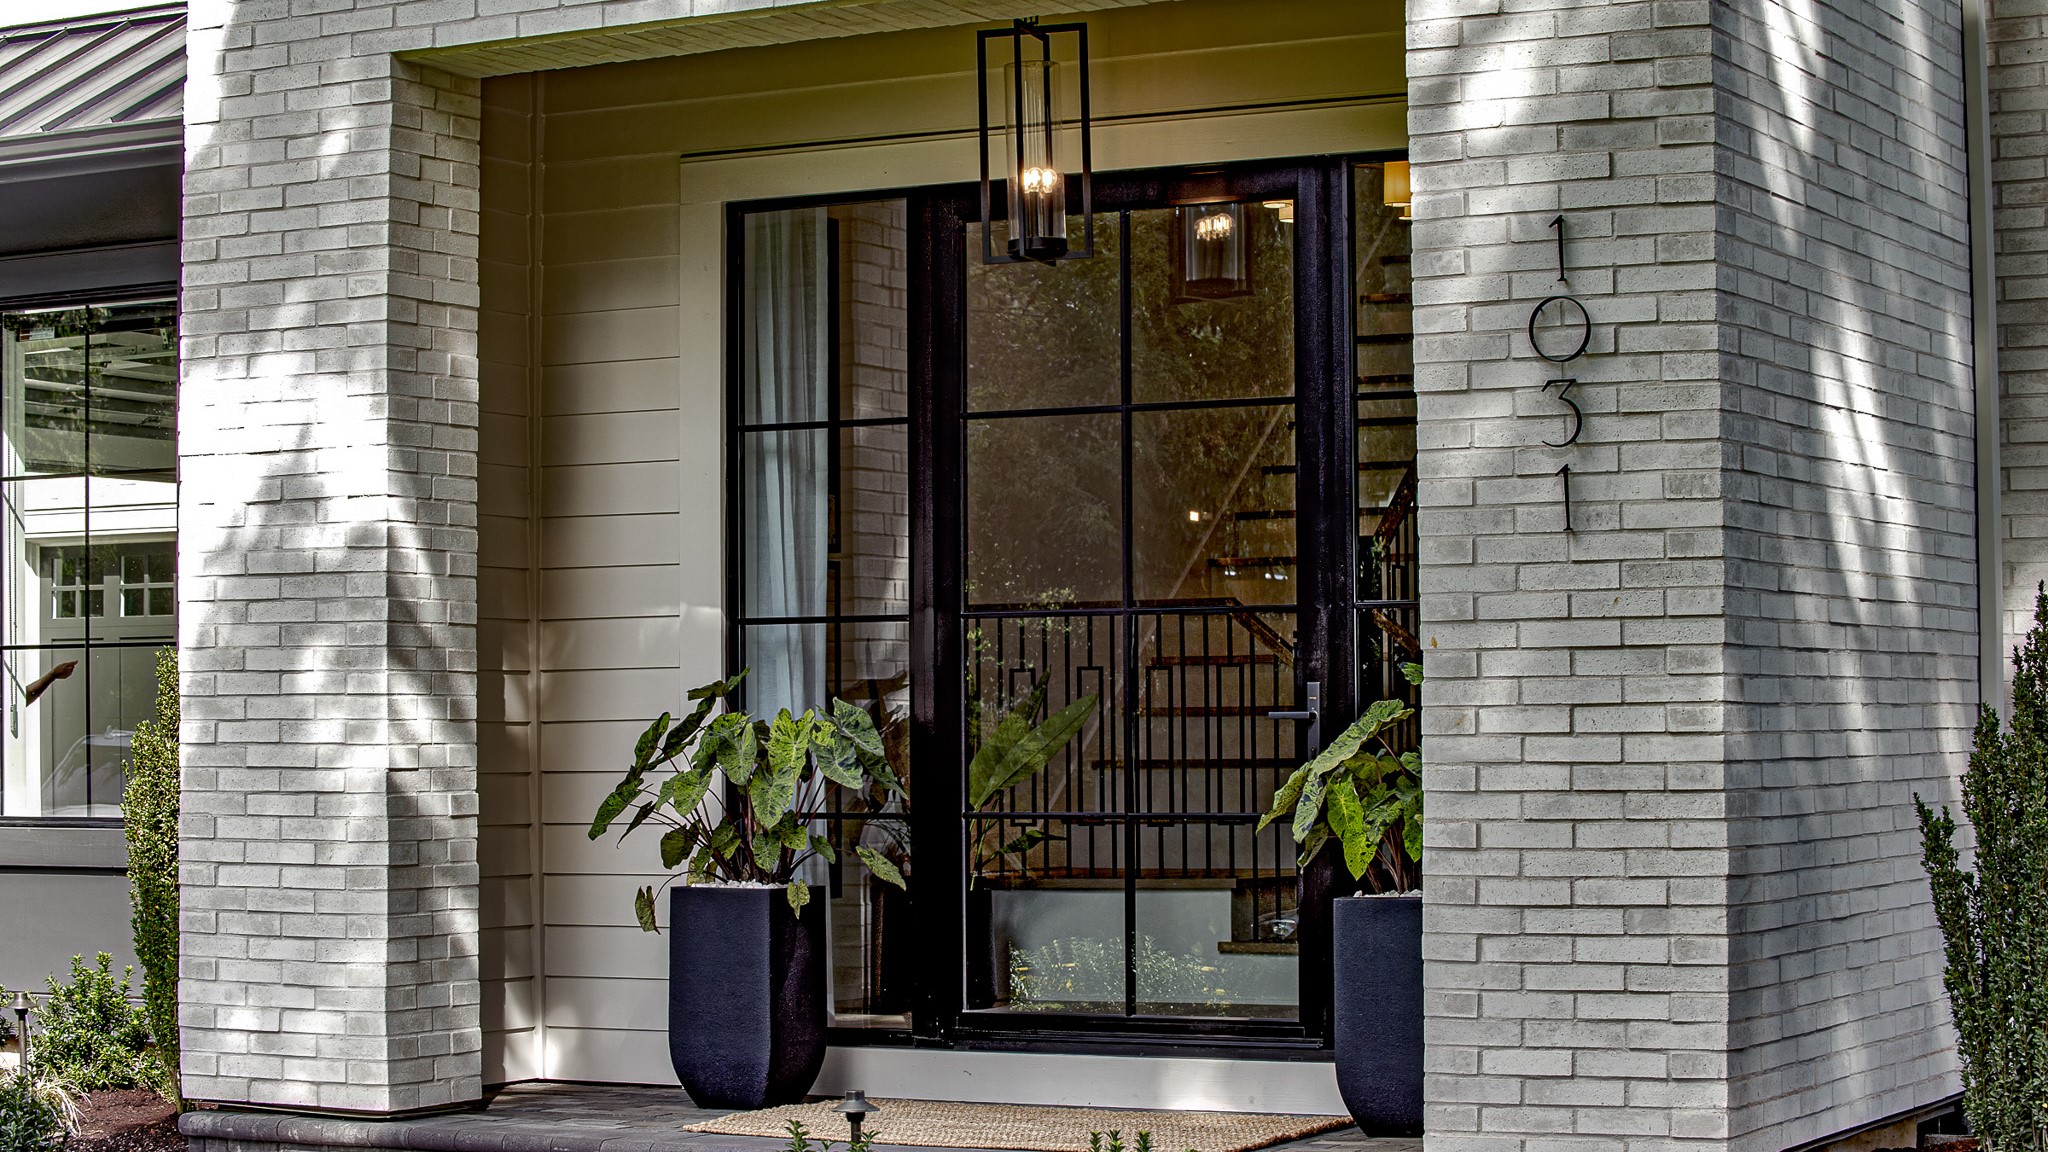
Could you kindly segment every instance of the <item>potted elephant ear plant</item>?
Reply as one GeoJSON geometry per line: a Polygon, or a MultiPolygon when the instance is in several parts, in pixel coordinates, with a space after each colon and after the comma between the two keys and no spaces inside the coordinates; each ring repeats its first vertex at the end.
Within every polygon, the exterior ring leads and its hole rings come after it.
{"type": "MultiPolygon", "coordinates": [[[[661,827],[660,854],[670,898],[670,1051],[678,1079],[699,1106],[750,1109],[802,1101],[821,1067],[825,1049],[827,958],[822,907],[798,872],[811,860],[836,861],[835,848],[813,825],[831,784],[863,794],[875,785],[900,795],[903,789],[869,713],[842,700],[793,716],[786,708],[766,721],[737,710],[720,711],[747,673],[690,691],[694,707],[678,721],[663,713],[638,738],[630,768],[599,806],[588,833],[596,840],[625,818],[621,839],[646,826],[661,827]]],[[[877,850],[863,845],[854,850],[877,879],[903,887],[901,871],[877,850]]],[[[656,932],[657,886],[636,890],[634,912],[644,931],[656,932]]]]}
{"type": "MultiPolygon", "coordinates": [[[[1338,856],[1356,894],[1332,901],[1333,1034],[1339,1090],[1354,1118],[1368,1135],[1418,1135],[1422,1129],[1423,1018],[1421,940],[1422,919],[1421,884],[1423,798],[1420,752],[1396,749],[1395,733],[1405,732],[1416,710],[1403,699],[1381,700],[1284,782],[1257,828],[1288,819],[1303,869],[1326,851],[1338,856]]],[[[1421,665],[1404,664],[1401,671],[1412,684],[1422,683],[1421,665]]]]}

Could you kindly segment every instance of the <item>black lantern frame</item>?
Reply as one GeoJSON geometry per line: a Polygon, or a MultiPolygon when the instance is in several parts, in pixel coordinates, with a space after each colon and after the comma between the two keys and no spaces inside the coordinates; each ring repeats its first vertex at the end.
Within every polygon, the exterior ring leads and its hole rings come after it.
{"type": "Polygon", "coordinates": [[[1092,125],[1087,27],[1083,22],[1043,25],[1032,19],[1017,19],[1011,27],[979,31],[977,45],[982,263],[986,264],[1043,263],[1095,256],[1092,187],[1092,125]],[[1026,131],[1042,132],[1045,156],[1057,158],[1056,135],[1067,127],[1056,114],[1053,87],[1049,74],[1033,91],[1025,83],[1027,65],[1049,69],[1054,63],[1053,36],[1076,36],[1080,172],[1073,174],[1056,171],[1057,187],[1034,189],[1064,228],[1066,209],[1066,179],[1076,174],[1080,181],[1081,236],[1078,242],[1063,236],[1056,250],[1050,242],[1034,244],[1019,207],[1027,193],[1014,174],[1028,171],[1026,131]],[[1006,219],[1011,230],[1006,252],[998,253],[993,247],[993,199],[990,154],[989,45],[996,40],[1009,42],[1010,83],[1006,85],[1004,130],[1008,136],[1010,176],[1005,177],[1006,219]],[[1040,104],[1034,118],[1027,115],[1027,97],[1035,97],[1040,104]],[[1026,58],[1026,42],[1036,45],[1038,55],[1026,58]]]}

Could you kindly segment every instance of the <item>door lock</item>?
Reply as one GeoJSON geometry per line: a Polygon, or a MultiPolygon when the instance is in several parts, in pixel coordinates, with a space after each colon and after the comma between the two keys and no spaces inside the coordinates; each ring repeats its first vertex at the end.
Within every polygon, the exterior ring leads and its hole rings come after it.
{"type": "Polygon", "coordinates": [[[1308,753],[1311,758],[1322,751],[1320,736],[1321,704],[1320,681],[1310,680],[1305,683],[1306,707],[1300,710],[1281,710],[1267,712],[1270,719],[1307,722],[1307,732],[1308,753]]]}

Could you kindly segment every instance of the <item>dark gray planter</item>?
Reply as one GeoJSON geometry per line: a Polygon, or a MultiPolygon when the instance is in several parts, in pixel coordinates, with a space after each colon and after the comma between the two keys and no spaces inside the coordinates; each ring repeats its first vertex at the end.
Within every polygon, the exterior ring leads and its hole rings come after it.
{"type": "Polygon", "coordinates": [[[669,1041],[673,1068],[692,1100],[701,1107],[751,1109],[802,1102],[822,1066],[826,1046],[825,948],[822,893],[815,894],[800,915],[791,913],[783,890],[676,886],[671,889],[669,1041]]]}
{"type": "Polygon", "coordinates": [[[1333,1023],[1338,1084],[1349,1111],[1366,1134],[1376,1136],[1414,1136],[1422,1133],[1423,1101],[1422,904],[1420,894],[1394,897],[1349,897],[1332,901],[1334,990],[1333,1023]]]}

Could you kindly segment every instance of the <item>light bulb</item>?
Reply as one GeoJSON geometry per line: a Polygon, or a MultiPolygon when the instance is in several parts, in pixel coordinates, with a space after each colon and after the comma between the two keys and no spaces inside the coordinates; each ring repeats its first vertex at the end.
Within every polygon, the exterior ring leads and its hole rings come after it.
{"type": "Polygon", "coordinates": [[[1211,242],[1221,241],[1231,234],[1233,226],[1231,216],[1226,213],[1214,213],[1198,218],[1195,225],[1196,236],[1199,240],[1211,242]]]}
{"type": "Polygon", "coordinates": [[[1060,180],[1060,173],[1054,168],[1033,166],[1022,169],[1019,180],[1023,192],[1028,195],[1049,193],[1057,187],[1060,180]]]}

